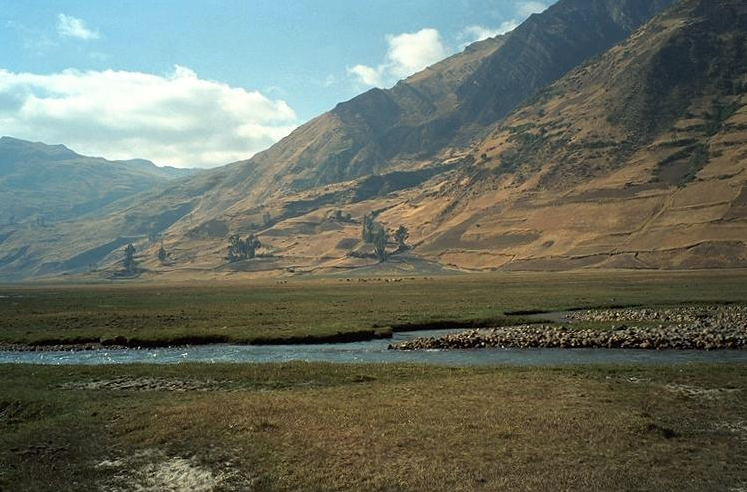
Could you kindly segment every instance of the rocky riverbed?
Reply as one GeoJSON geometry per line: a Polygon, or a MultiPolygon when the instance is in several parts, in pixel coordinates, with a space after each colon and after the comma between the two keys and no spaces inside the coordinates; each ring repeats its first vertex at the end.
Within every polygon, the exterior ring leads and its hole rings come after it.
{"type": "Polygon", "coordinates": [[[393,350],[460,349],[491,348],[610,348],[666,350],[700,350],[747,349],[747,306],[728,305],[699,307],[694,306],[660,309],[626,309],[578,311],[570,313],[566,318],[579,323],[610,324],[599,328],[578,328],[573,323],[558,325],[552,324],[524,325],[472,330],[447,335],[437,338],[422,338],[388,346],[393,350]]]}

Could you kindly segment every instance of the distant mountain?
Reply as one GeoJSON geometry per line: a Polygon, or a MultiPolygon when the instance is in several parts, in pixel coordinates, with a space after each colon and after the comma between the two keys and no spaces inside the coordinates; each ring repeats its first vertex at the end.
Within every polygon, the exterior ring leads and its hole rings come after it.
{"type": "Polygon", "coordinates": [[[98,210],[115,201],[164,184],[174,179],[194,174],[193,170],[159,167],[149,161],[138,159],[126,161],[108,161],[104,159],[82,156],[62,145],[47,145],[3,136],[0,140],[0,206],[2,222],[22,222],[30,219],[45,223],[82,216],[98,210]]]}

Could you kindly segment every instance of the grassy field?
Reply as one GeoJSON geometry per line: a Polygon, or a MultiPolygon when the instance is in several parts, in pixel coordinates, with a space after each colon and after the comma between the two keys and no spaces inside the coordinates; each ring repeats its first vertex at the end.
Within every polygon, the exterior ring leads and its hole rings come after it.
{"type": "MultiPolygon", "coordinates": [[[[0,490],[195,490],[424,490],[747,490],[747,365],[686,365],[674,367],[460,368],[393,365],[341,365],[290,363],[261,365],[59,366],[0,365],[0,490]]],[[[130,343],[159,344],[216,340],[243,343],[380,332],[446,323],[504,323],[509,314],[588,307],[747,301],[746,272],[618,273],[591,272],[568,274],[469,276],[405,279],[400,281],[331,279],[276,282],[185,285],[10,286],[0,289],[0,343],[66,343],[122,339],[130,343]]]]}
{"type": "Polygon", "coordinates": [[[285,365],[70,367],[0,366],[0,490],[424,490],[678,490],[738,491],[747,487],[747,366],[717,366],[568,368],[560,369],[485,368],[455,369],[435,367],[369,365],[357,366],[294,363],[285,365]]]}
{"type": "Polygon", "coordinates": [[[134,346],[221,342],[236,343],[265,343],[346,336],[366,338],[400,329],[445,325],[496,324],[505,322],[506,314],[517,311],[558,310],[573,308],[664,304],[688,302],[747,302],[747,272],[596,272],[549,274],[511,274],[402,279],[398,282],[372,279],[290,280],[286,283],[268,282],[218,283],[193,286],[133,284],[78,286],[0,286],[0,344],[63,344],[97,342],[101,341],[134,346]]]}

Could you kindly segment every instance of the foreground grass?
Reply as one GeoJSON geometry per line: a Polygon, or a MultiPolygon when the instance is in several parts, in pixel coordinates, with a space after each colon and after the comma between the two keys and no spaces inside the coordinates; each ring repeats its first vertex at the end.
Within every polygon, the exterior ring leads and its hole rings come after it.
{"type": "Polygon", "coordinates": [[[291,280],[285,285],[272,282],[207,284],[198,286],[126,284],[122,285],[30,287],[0,287],[0,344],[60,344],[98,342],[138,345],[162,345],[217,342],[238,343],[259,343],[327,337],[333,339],[341,333],[365,338],[376,334],[385,335],[393,329],[404,329],[443,323],[449,326],[504,322],[506,313],[517,311],[553,311],[573,308],[663,304],[690,302],[747,302],[747,271],[715,272],[595,272],[548,274],[511,274],[404,279],[397,283],[359,279],[291,280]]]}
{"type": "Polygon", "coordinates": [[[73,367],[0,366],[0,490],[135,490],[140,487],[200,490],[200,485],[222,490],[737,490],[747,486],[747,366],[612,367],[547,369],[507,368],[451,368],[407,366],[353,366],[293,363],[281,365],[73,367]],[[193,473],[168,473],[180,463],[193,473]]]}

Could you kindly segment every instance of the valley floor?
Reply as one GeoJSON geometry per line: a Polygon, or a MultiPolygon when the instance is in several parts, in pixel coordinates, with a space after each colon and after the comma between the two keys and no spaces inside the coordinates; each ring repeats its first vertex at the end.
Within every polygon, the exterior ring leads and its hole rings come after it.
{"type": "Polygon", "coordinates": [[[390,365],[331,365],[295,363],[279,365],[213,365],[72,367],[0,366],[0,490],[196,490],[658,490],[743,490],[747,485],[747,367],[743,365],[627,366],[552,368],[454,368],[390,365]]]}
{"type": "Polygon", "coordinates": [[[228,281],[194,284],[113,283],[96,285],[0,286],[0,348],[79,348],[105,346],[145,347],[216,343],[255,344],[351,341],[390,336],[393,331],[459,327],[472,328],[502,326],[519,321],[528,313],[597,307],[673,305],[687,303],[747,303],[747,270],[715,270],[688,272],[655,272],[595,271],[567,273],[512,273],[426,277],[296,279],[284,281],[228,281]]]}
{"type": "MultiPolygon", "coordinates": [[[[606,365],[552,368],[494,366],[466,368],[392,364],[199,364],[71,366],[0,365],[0,490],[66,491],[221,490],[746,490],[747,484],[747,364],[735,363],[660,365],[606,365]]],[[[384,337],[388,332],[421,327],[500,324],[535,312],[587,307],[747,304],[747,271],[610,272],[363,279],[334,278],[260,283],[11,286],[0,289],[0,343],[35,345],[114,342],[164,344],[223,337],[233,343],[267,343],[278,340],[326,337],[367,332],[384,337]]]]}

